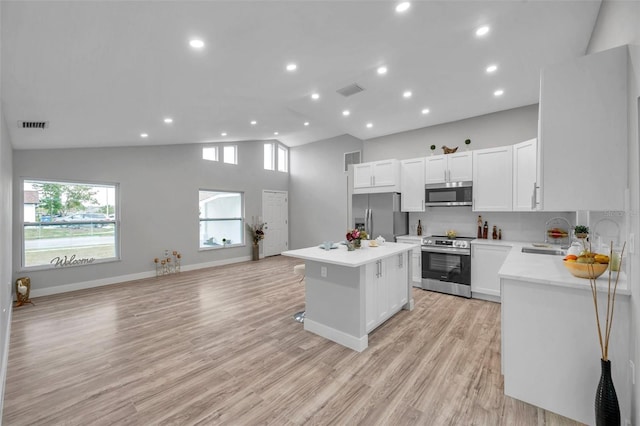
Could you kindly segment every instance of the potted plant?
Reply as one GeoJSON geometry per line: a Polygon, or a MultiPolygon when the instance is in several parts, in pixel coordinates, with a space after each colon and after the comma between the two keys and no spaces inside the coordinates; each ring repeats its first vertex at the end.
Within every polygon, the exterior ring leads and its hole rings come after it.
{"type": "Polygon", "coordinates": [[[265,224],[263,223],[256,223],[252,225],[247,224],[247,228],[251,234],[252,240],[252,260],[256,261],[259,260],[259,243],[265,236],[264,228],[265,224]]]}
{"type": "Polygon", "coordinates": [[[577,239],[578,238],[583,239],[587,237],[589,232],[589,227],[582,225],[576,225],[574,228],[574,233],[577,239]]]}
{"type": "Polygon", "coordinates": [[[431,145],[430,147],[431,151],[431,155],[434,155],[434,150],[435,152],[436,147],[435,145],[431,145]]]}

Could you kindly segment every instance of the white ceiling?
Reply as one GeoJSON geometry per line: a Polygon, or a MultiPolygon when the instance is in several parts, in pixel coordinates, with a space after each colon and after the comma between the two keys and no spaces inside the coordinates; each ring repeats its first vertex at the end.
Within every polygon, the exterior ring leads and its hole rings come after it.
{"type": "Polygon", "coordinates": [[[404,15],[394,11],[397,2],[385,1],[15,1],[1,1],[2,102],[11,140],[15,149],[122,146],[277,139],[290,147],[344,134],[366,139],[536,103],[539,95],[539,68],[585,54],[601,1],[415,1],[404,15]],[[17,121],[48,120],[47,130],[18,129],[17,121]],[[347,99],[335,91],[353,82],[366,90],[347,99]],[[199,52],[187,46],[191,37],[201,37],[207,45],[199,52]],[[474,35],[476,27],[490,24],[491,32],[481,39],[474,35]],[[287,63],[296,62],[299,68],[291,74],[284,69],[287,63]],[[490,76],[484,69],[494,62],[500,68],[490,76]],[[380,64],[388,67],[388,73],[382,77],[375,71],[380,64]],[[501,87],[505,94],[497,99],[492,93],[501,87]],[[404,100],[402,92],[410,89],[414,96],[404,100]],[[322,98],[312,102],[310,94],[317,91],[322,98]],[[175,119],[171,126],[162,122],[165,116],[175,119]],[[344,108],[352,111],[350,117],[342,117],[344,108]],[[423,108],[431,109],[428,115],[420,114],[423,108]]]}

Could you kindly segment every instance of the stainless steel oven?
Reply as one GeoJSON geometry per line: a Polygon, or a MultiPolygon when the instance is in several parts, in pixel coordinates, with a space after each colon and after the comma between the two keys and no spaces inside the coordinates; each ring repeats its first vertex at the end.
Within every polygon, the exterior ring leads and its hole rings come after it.
{"type": "Polygon", "coordinates": [[[433,236],[422,238],[422,289],[429,290],[470,298],[471,294],[470,284],[471,280],[471,256],[470,241],[474,238],[459,237],[455,239],[450,239],[445,236],[433,236]]]}

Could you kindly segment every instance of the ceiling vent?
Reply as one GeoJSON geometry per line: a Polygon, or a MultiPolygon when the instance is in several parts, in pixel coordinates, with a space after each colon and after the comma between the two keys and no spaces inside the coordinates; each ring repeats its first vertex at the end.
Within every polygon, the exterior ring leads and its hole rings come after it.
{"type": "Polygon", "coordinates": [[[345,97],[348,97],[361,92],[365,90],[357,84],[355,83],[354,83],[337,90],[337,92],[345,97]]]}
{"type": "Polygon", "coordinates": [[[348,166],[351,165],[356,164],[360,164],[361,160],[361,151],[354,151],[356,152],[352,152],[346,153],[344,155],[344,171],[347,172],[348,170],[348,166]]]}
{"type": "Polygon", "coordinates": [[[44,129],[49,127],[49,122],[47,121],[18,121],[18,127],[24,129],[44,129]]]}

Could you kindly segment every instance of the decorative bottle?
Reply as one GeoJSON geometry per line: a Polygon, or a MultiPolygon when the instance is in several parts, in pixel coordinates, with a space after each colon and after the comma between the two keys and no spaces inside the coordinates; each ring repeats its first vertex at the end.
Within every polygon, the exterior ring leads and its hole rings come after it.
{"type": "Polygon", "coordinates": [[[492,239],[496,240],[498,237],[497,227],[495,224],[492,229],[492,239]]]}
{"type": "Polygon", "coordinates": [[[498,229],[498,239],[501,240],[502,240],[502,233],[501,229],[498,229]]]}
{"type": "Polygon", "coordinates": [[[420,236],[422,235],[422,229],[421,220],[418,221],[417,230],[417,235],[420,236]]]}
{"type": "Polygon", "coordinates": [[[489,238],[488,237],[488,225],[487,221],[484,222],[482,238],[485,239],[489,238]]]}
{"type": "Polygon", "coordinates": [[[482,219],[480,214],[478,217],[478,221],[477,238],[480,239],[482,238],[482,219]]]}

